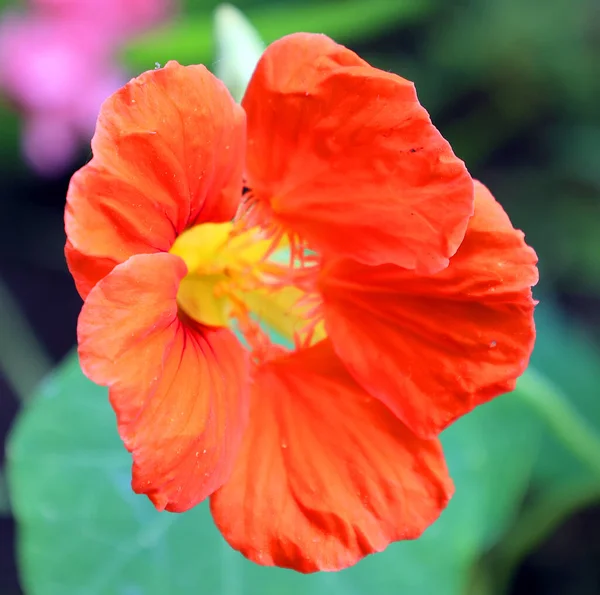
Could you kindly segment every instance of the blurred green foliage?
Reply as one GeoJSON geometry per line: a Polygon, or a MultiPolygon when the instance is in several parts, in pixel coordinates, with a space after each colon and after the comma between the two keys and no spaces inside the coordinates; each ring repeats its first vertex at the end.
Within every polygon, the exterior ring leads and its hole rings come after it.
{"type": "MultiPolygon", "coordinates": [[[[293,30],[324,32],[354,48],[373,63],[414,80],[422,101],[460,156],[493,191],[539,253],[542,279],[538,293],[538,340],[531,369],[513,393],[484,406],[451,427],[442,437],[458,492],[441,519],[417,542],[398,544],[342,573],[307,577],[252,565],[226,546],[215,529],[205,506],[180,516],[156,513],[147,500],[130,492],[129,458],[119,442],[105,391],[85,380],[73,356],[42,386],[17,423],[9,447],[9,477],[14,511],[20,524],[19,554],[24,585],[29,595],[210,593],[245,594],[397,593],[449,595],[505,594],[516,565],[576,509],[600,500],[600,317],[600,242],[600,12],[594,0],[498,0],[444,3],[439,0],[310,0],[242,0],[235,4],[244,9],[266,43],[293,30]],[[565,297],[581,306],[567,314],[558,301],[565,297]]],[[[211,17],[216,0],[186,0],[181,17],[124,49],[124,61],[135,73],[171,59],[215,64],[211,17]]],[[[1,151],[14,154],[15,120],[0,110],[1,151]]]]}
{"type": "MultiPolygon", "coordinates": [[[[398,23],[404,23],[424,15],[430,6],[430,0],[370,0],[367,11],[363,0],[326,0],[321,2],[296,2],[273,4],[248,2],[247,16],[265,42],[269,43],[284,35],[299,31],[326,33],[340,42],[359,41],[392,29],[398,23]]],[[[146,70],[153,67],[155,62],[163,63],[170,59],[175,59],[184,64],[195,63],[212,64],[214,44],[210,14],[192,14],[160,31],[149,34],[132,45],[125,54],[125,61],[135,70],[146,70]]],[[[246,2],[237,2],[237,7],[243,7],[246,2]]],[[[205,2],[211,7],[219,3],[205,2]]]]}

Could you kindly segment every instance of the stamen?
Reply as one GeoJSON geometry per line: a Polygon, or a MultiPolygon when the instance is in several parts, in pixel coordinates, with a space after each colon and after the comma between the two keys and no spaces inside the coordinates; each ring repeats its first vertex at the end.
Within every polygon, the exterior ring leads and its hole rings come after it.
{"type": "Polygon", "coordinates": [[[324,319],[322,308],[322,302],[320,296],[316,293],[307,293],[297,301],[295,307],[300,308],[307,308],[304,313],[306,320],[306,324],[299,332],[295,334],[294,341],[296,349],[308,347],[312,344],[314,340],[320,339],[315,337],[318,325],[322,323],[324,319]]]}
{"type": "Polygon", "coordinates": [[[291,337],[297,350],[306,347],[324,336],[323,329],[319,327],[323,320],[322,305],[317,289],[318,274],[320,267],[320,257],[310,249],[305,239],[279,225],[268,201],[262,200],[250,189],[246,189],[234,220],[232,238],[244,236],[244,240],[239,239],[235,249],[242,251],[260,242],[267,244],[259,260],[237,268],[237,271],[227,271],[228,283],[221,286],[220,291],[226,292],[232,305],[231,315],[237,322],[239,328],[252,352],[253,359],[257,362],[264,361],[286,349],[272,343],[260,324],[250,314],[242,294],[259,290],[274,293],[293,286],[304,294],[290,309],[288,314],[298,320],[302,327],[291,337]],[[284,260],[277,259],[278,252],[287,248],[288,254],[284,260]]]}
{"type": "Polygon", "coordinates": [[[242,195],[241,201],[235,216],[234,221],[240,224],[243,231],[259,225],[261,217],[258,216],[264,213],[256,213],[261,210],[260,208],[260,202],[250,188],[242,195]]]}
{"type": "Polygon", "coordinates": [[[285,236],[283,229],[279,226],[271,226],[266,232],[266,237],[271,240],[271,245],[263,257],[264,262],[270,257],[280,248],[285,236]]]}
{"type": "Polygon", "coordinates": [[[255,364],[259,364],[263,363],[285,351],[282,347],[273,344],[258,322],[252,319],[244,302],[236,296],[232,294],[230,298],[232,302],[232,317],[236,319],[238,327],[249,347],[251,354],[252,360],[255,364]]]}
{"type": "Polygon", "coordinates": [[[258,198],[250,188],[243,195],[235,217],[234,230],[239,234],[254,228],[261,229],[264,239],[271,239],[271,246],[265,254],[264,259],[268,259],[284,242],[289,247],[290,255],[289,268],[304,268],[308,263],[312,264],[316,262],[315,255],[311,254],[307,244],[299,235],[293,232],[286,232],[283,227],[276,222],[269,203],[258,198]]]}

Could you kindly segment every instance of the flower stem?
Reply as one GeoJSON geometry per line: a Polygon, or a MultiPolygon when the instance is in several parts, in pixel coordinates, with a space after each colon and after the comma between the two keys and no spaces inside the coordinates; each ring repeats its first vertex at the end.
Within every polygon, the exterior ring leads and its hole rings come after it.
{"type": "Polygon", "coordinates": [[[14,392],[22,402],[26,401],[38,383],[52,369],[52,363],[41,345],[6,284],[0,279],[0,327],[2,331],[0,335],[0,369],[14,392]]]}
{"type": "Polygon", "coordinates": [[[558,527],[576,511],[593,503],[600,499],[600,482],[593,478],[566,485],[561,485],[554,489],[545,493],[534,505],[525,509],[517,519],[512,529],[505,535],[503,540],[495,547],[490,556],[494,573],[495,593],[502,594],[509,592],[510,583],[518,563],[553,534],[558,527]]]}
{"type": "Polygon", "coordinates": [[[10,515],[10,503],[8,495],[8,488],[6,484],[6,480],[5,473],[2,467],[0,467],[0,518],[6,516],[10,515]]]}
{"type": "Polygon", "coordinates": [[[537,414],[543,419],[558,441],[592,473],[576,482],[570,481],[543,492],[534,504],[524,509],[511,529],[490,554],[496,593],[507,593],[516,565],[543,542],[575,511],[600,499],[600,438],[589,423],[574,409],[566,396],[557,386],[531,367],[519,381],[517,390],[520,397],[536,410],[537,414]]]}
{"type": "Polygon", "coordinates": [[[520,397],[534,408],[565,448],[593,472],[600,486],[600,439],[592,427],[587,422],[571,405],[568,399],[557,386],[532,368],[529,368],[519,381],[517,390],[520,397]]]}

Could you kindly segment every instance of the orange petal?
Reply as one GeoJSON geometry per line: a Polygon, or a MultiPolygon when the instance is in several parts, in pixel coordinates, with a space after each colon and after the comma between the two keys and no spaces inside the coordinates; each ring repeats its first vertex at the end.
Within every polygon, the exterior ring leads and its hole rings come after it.
{"type": "Polygon", "coordinates": [[[246,356],[239,342],[229,330],[204,328],[190,320],[182,322],[178,316],[176,297],[178,286],[188,269],[180,258],[169,254],[136,255],[116,267],[92,289],[83,307],[78,326],[79,352],[82,369],[91,380],[110,387],[110,399],[117,416],[120,435],[133,456],[133,487],[136,492],[147,494],[157,508],[179,512],[189,509],[204,499],[225,482],[230,474],[246,422],[248,405],[247,390],[248,374],[246,356]]]}
{"type": "Polygon", "coordinates": [[[221,222],[232,218],[239,203],[242,187],[243,154],[245,143],[245,117],[242,109],[236,105],[223,84],[202,66],[183,66],[171,61],[165,68],[144,73],[111,96],[102,106],[95,135],[92,141],[93,159],[73,176],[68,192],[65,219],[68,240],[71,247],[67,252],[69,266],[83,296],[101,278],[95,259],[118,264],[134,254],[168,251],[179,233],[198,222],[221,222]]]}
{"type": "Polygon", "coordinates": [[[89,293],[98,280],[106,276],[118,263],[116,260],[110,258],[90,257],[76,250],[67,238],[65,246],[65,256],[70,270],[73,275],[76,287],[79,293],[84,299],[89,293]]]}
{"type": "Polygon", "coordinates": [[[530,287],[537,282],[536,255],[525,243],[522,232],[514,230],[505,212],[483,185],[476,183],[475,215],[471,220],[463,243],[447,268],[436,275],[424,276],[389,265],[371,268],[349,261],[337,261],[322,271],[320,285],[324,301],[325,324],[336,351],[353,375],[369,392],[382,400],[416,433],[425,437],[437,435],[447,425],[479,404],[514,388],[516,378],[526,369],[535,338],[533,315],[534,304],[530,287]]]}
{"type": "Polygon", "coordinates": [[[337,358],[328,342],[324,341],[309,349],[267,364],[259,370],[252,396],[250,421],[239,457],[230,480],[211,497],[211,509],[216,523],[228,542],[250,559],[260,564],[287,567],[303,572],[340,569],[351,565],[370,553],[382,551],[390,542],[418,537],[438,516],[453,492],[439,441],[417,438],[380,403],[366,394],[352,379],[337,358]]]}
{"type": "Polygon", "coordinates": [[[371,67],[352,52],[324,36],[300,33],[285,37],[268,47],[257,67],[242,103],[248,118],[247,184],[252,188],[259,215],[301,236],[317,251],[353,258],[367,264],[394,263],[407,268],[432,272],[445,267],[461,241],[473,209],[473,184],[465,166],[454,154],[418,101],[413,84],[398,76],[371,67]]]}

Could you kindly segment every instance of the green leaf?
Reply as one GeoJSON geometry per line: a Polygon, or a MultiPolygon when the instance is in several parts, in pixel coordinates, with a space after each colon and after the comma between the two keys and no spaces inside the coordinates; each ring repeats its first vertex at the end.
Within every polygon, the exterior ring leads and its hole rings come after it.
{"type": "Polygon", "coordinates": [[[215,75],[224,82],[236,101],[241,101],[256,65],[265,47],[258,33],[246,18],[241,11],[229,4],[223,4],[215,10],[214,29],[216,43],[215,75]]]}
{"type": "Polygon", "coordinates": [[[118,437],[105,390],[92,384],[83,376],[73,355],[46,381],[18,421],[8,443],[8,479],[16,518],[19,524],[19,557],[22,581],[28,595],[164,595],[168,593],[226,593],[230,595],[291,595],[305,593],[334,595],[366,593],[435,593],[439,595],[458,595],[464,591],[471,563],[512,517],[526,485],[538,442],[516,394],[508,395],[475,411],[445,432],[444,443],[457,492],[441,519],[418,541],[395,544],[346,571],[306,576],[283,570],[257,567],[229,548],[214,527],[205,504],[183,515],[156,512],[146,498],[133,494],[130,488],[130,459],[118,437]]]}
{"type": "MultiPolygon", "coordinates": [[[[248,9],[247,16],[265,42],[269,43],[287,34],[299,31],[325,33],[341,42],[356,41],[395,27],[400,23],[409,23],[427,16],[432,4],[430,0],[371,0],[367,11],[362,0],[347,0],[343,2],[328,0],[315,4],[298,3],[273,5],[248,9]]],[[[208,15],[191,15],[171,25],[138,39],[127,48],[124,55],[125,62],[135,72],[152,69],[157,61],[162,64],[173,58],[184,64],[199,63],[210,64],[213,59],[213,46],[212,21],[208,15]]]]}

